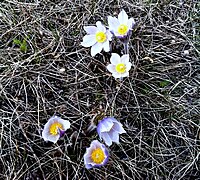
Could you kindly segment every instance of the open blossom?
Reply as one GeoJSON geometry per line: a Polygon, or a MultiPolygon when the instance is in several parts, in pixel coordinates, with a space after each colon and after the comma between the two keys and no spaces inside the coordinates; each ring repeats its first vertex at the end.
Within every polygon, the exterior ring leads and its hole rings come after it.
{"type": "Polygon", "coordinates": [[[86,149],[86,153],[84,155],[84,163],[87,169],[89,169],[93,167],[99,167],[104,165],[108,162],[109,156],[108,150],[106,149],[105,145],[101,144],[98,140],[93,140],[90,145],[90,147],[86,149]]]}
{"type": "Polygon", "coordinates": [[[115,36],[119,37],[120,38],[124,38],[126,36],[130,36],[131,31],[135,23],[134,19],[132,18],[128,19],[128,16],[124,10],[123,10],[119,13],[118,18],[110,16],[108,16],[108,20],[109,28],[110,31],[115,34],[115,36]]]}
{"type": "Polygon", "coordinates": [[[109,146],[113,144],[111,143],[114,142],[119,143],[119,134],[126,133],[126,132],[123,127],[121,123],[117,121],[114,117],[107,117],[105,118],[98,123],[97,127],[97,131],[100,138],[101,139],[103,139],[105,143],[109,146]]]}
{"type": "Polygon", "coordinates": [[[51,117],[45,125],[42,133],[42,136],[45,141],[50,141],[54,143],[56,143],[59,139],[59,138],[63,136],[66,130],[70,128],[70,122],[68,120],[64,120],[57,116],[52,116],[54,117],[51,117]]]}
{"type": "Polygon", "coordinates": [[[108,71],[110,71],[111,72],[113,77],[118,78],[126,77],[129,76],[129,70],[130,70],[132,65],[130,61],[129,63],[129,56],[128,54],[124,55],[121,57],[117,54],[116,53],[112,53],[112,55],[110,59],[111,65],[110,63],[107,67],[108,71]]]}
{"type": "Polygon", "coordinates": [[[88,34],[83,37],[83,42],[81,42],[81,45],[85,47],[91,47],[91,55],[94,56],[98,53],[100,53],[103,48],[105,52],[109,52],[110,50],[109,40],[110,42],[112,39],[112,35],[109,30],[106,30],[105,25],[104,27],[100,21],[97,21],[96,24],[96,26],[84,26],[84,29],[88,34]]]}

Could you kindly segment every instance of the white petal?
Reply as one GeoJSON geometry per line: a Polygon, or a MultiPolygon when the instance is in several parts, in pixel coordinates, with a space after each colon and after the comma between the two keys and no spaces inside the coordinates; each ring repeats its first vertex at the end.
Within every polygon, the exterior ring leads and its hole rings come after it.
{"type": "Polygon", "coordinates": [[[116,53],[112,53],[112,55],[110,59],[110,62],[114,65],[118,65],[116,64],[120,63],[121,60],[119,55],[116,53]]]}
{"type": "Polygon", "coordinates": [[[108,30],[106,32],[107,38],[110,42],[111,41],[113,36],[111,32],[108,30]]]}
{"type": "Polygon", "coordinates": [[[126,133],[126,132],[123,127],[121,123],[119,122],[115,122],[113,128],[112,129],[120,133],[120,134],[125,133],[126,133]]]}
{"type": "Polygon", "coordinates": [[[65,131],[70,128],[70,122],[67,120],[60,119],[56,120],[61,124],[62,124],[63,128],[64,131],[65,129],[65,131]]]}
{"type": "Polygon", "coordinates": [[[49,135],[47,138],[47,140],[52,142],[55,143],[59,140],[60,136],[59,134],[57,135],[49,135]]]}
{"type": "Polygon", "coordinates": [[[108,20],[109,30],[112,31],[117,31],[119,24],[120,26],[119,20],[115,17],[108,16],[108,20]]]}
{"type": "Polygon", "coordinates": [[[91,49],[91,56],[95,56],[96,54],[100,53],[103,47],[103,44],[101,43],[97,43],[93,45],[91,49]]]}
{"type": "Polygon", "coordinates": [[[98,27],[92,26],[85,26],[83,27],[86,32],[91,35],[93,35],[91,34],[95,35],[98,29],[96,28],[98,27]]]}
{"type": "Polygon", "coordinates": [[[119,13],[118,17],[120,24],[124,24],[127,25],[128,21],[128,16],[124,10],[123,10],[119,13]]]}
{"type": "Polygon", "coordinates": [[[121,73],[121,77],[128,77],[129,76],[129,72],[126,72],[122,74],[121,73]]]}
{"type": "Polygon", "coordinates": [[[107,39],[103,44],[103,48],[105,52],[109,52],[110,51],[110,47],[109,42],[107,39]]]}
{"type": "Polygon", "coordinates": [[[127,64],[129,61],[129,54],[125,54],[127,55],[123,55],[121,58],[121,62],[125,64],[127,64]]]}
{"type": "Polygon", "coordinates": [[[89,47],[94,45],[96,42],[96,40],[95,35],[85,35],[83,38],[83,42],[81,42],[81,45],[85,47],[89,47]]]}
{"type": "Polygon", "coordinates": [[[108,71],[112,73],[116,72],[115,67],[115,65],[111,64],[110,63],[107,67],[108,71]]]}
{"type": "Polygon", "coordinates": [[[98,29],[98,31],[106,32],[106,30],[105,25],[104,27],[100,21],[98,21],[97,20],[96,25],[98,29]]]}
{"type": "Polygon", "coordinates": [[[127,26],[128,24],[129,29],[132,29],[135,24],[135,20],[132,18],[131,17],[128,21],[127,26]]]}
{"type": "Polygon", "coordinates": [[[108,146],[112,145],[112,141],[108,133],[107,132],[103,132],[105,133],[102,133],[102,137],[106,145],[107,144],[108,146]]]}
{"type": "Polygon", "coordinates": [[[126,65],[126,69],[127,73],[131,68],[132,64],[131,62],[127,62],[126,65]]]}
{"type": "Polygon", "coordinates": [[[113,130],[109,132],[110,138],[111,138],[113,142],[119,143],[119,133],[117,131],[113,130]]]}
{"type": "Polygon", "coordinates": [[[111,74],[113,75],[112,76],[115,78],[121,78],[121,74],[116,72],[115,72],[111,74]]]}

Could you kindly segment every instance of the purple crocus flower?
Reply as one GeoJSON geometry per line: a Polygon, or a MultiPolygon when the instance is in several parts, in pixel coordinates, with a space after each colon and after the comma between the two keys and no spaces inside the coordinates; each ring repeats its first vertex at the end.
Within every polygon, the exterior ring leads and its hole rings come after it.
{"type": "Polygon", "coordinates": [[[108,151],[105,146],[106,145],[101,144],[98,140],[93,140],[90,145],[90,147],[86,149],[86,153],[84,155],[84,163],[86,168],[89,169],[95,167],[100,167],[104,165],[108,162],[109,156],[108,151]]]}
{"type": "Polygon", "coordinates": [[[98,123],[97,127],[97,131],[100,138],[101,139],[103,139],[105,143],[109,146],[111,146],[113,141],[114,142],[119,143],[119,134],[126,133],[126,132],[122,126],[122,124],[113,117],[107,117],[105,118],[98,123]]]}
{"type": "Polygon", "coordinates": [[[45,125],[42,133],[42,136],[45,141],[50,141],[54,143],[56,143],[59,139],[59,138],[63,136],[66,130],[70,128],[70,122],[68,120],[64,120],[57,116],[52,116],[54,117],[51,117],[45,125]]]}

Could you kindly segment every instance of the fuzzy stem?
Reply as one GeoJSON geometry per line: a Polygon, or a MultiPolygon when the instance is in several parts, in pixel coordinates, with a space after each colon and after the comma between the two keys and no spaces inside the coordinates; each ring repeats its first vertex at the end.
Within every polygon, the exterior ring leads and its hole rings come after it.
{"type": "Polygon", "coordinates": [[[124,52],[125,54],[129,54],[128,41],[127,43],[123,43],[124,47],[124,52]]]}

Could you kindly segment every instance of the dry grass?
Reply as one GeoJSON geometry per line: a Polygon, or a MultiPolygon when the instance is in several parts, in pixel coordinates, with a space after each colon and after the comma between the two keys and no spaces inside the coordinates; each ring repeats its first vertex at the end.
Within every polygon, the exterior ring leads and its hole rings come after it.
{"type": "MultiPolygon", "coordinates": [[[[0,175],[1,179],[109,179],[196,179],[200,178],[200,100],[199,19],[199,5],[197,0],[179,1],[159,0],[115,1],[48,0],[1,0],[0,5],[0,140],[0,175]],[[119,13],[121,7],[138,22],[130,41],[130,53],[131,59],[135,66],[130,73],[130,77],[120,82],[113,79],[106,69],[110,54],[105,52],[92,58],[90,54],[90,49],[81,47],[80,43],[84,34],[83,25],[93,24],[98,20],[107,21],[106,16],[119,13]],[[84,168],[83,157],[85,150],[93,139],[99,138],[94,130],[90,132],[87,131],[92,119],[96,118],[102,113],[109,116],[114,115],[124,126],[127,133],[122,135],[120,145],[113,144],[110,148],[110,159],[108,164],[100,169],[93,169],[89,171],[84,168]],[[72,122],[72,129],[56,144],[44,142],[41,136],[41,131],[48,118],[55,114],[72,122]],[[25,41],[25,49],[13,43],[13,40],[25,41]],[[189,51],[188,55],[184,53],[185,49],[189,51]],[[59,70],[65,68],[64,72],[59,70]]],[[[122,49],[119,43],[113,51],[121,53],[122,49]]]]}

